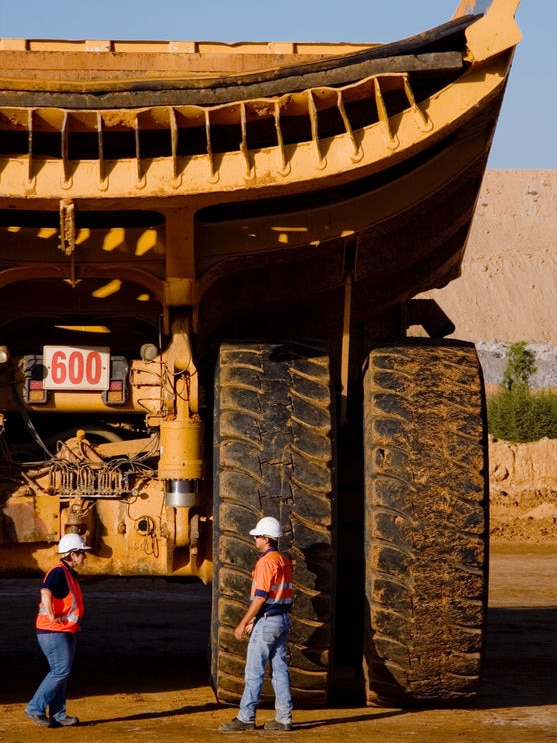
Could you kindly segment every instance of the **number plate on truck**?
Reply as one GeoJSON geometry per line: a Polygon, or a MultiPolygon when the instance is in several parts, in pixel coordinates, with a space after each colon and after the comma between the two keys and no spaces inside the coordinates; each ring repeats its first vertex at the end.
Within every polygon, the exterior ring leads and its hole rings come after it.
{"type": "Polygon", "coordinates": [[[46,373],[43,383],[44,389],[97,390],[105,390],[109,389],[110,367],[110,349],[105,347],[43,346],[43,362],[46,373]]]}

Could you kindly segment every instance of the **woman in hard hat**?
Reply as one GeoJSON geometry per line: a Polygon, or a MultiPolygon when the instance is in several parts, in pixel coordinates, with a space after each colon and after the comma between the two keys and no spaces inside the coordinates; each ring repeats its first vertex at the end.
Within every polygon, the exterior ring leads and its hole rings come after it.
{"type": "Polygon", "coordinates": [[[234,631],[237,640],[249,635],[245,672],[245,684],[237,717],[230,722],[221,724],[219,728],[220,732],[241,732],[255,729],[255,716],[261,693],[266,665],[270,661],[272,672],[271,680],[275,694],[275,719],[267,721],[264,726],[265,730],[282,731],[292,731],[292,705],[289,674],[286,658],[287,638],[290,627],[289,613],[292,607],[293,593],[293,572],[291,560],[278,551],[278,540],[283,534],[280,522],[274,517],[263,517],[249,533],[254,537],[256,550],[260,553],[252,576],[252,586],[249,607],[234,631]]]}
{"type": "Polygon", "coordinates": [[[36,621],[37,638],[42,651],[47,659],[50,669],[27,706],[25,712],[28,717],[39,725],[50,727],[76,725],[79,721],[77,717],[68,716],[66,712],[66,692],[67,680],[71,671],[75,653],[77,636],[84,609],[83,600],[76,569],[83,565],[87,551],[91,549],[78,534],[69,533],[60,538],[58,549],[61,559],[45,576],[41,589],[41,601],[36,621]]]}

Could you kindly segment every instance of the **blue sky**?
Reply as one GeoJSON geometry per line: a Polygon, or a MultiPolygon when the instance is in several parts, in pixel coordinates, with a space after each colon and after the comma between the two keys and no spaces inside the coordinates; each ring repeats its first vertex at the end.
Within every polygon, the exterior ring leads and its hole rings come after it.
{"type": "MultiPolygon", "coordinates": [[[[458,0],[281,0],[277,3],[264,0],[111,0],[0,0],[0,37],[11,38],[108,39],[140,39],[223,41],[266,41],[385,42],[404,38],[449,20],[458,4],[458,0]]],[[[557,98],[553,76],[556,72],[553,53],[557,37],[557,0],[521,0],[516,17],[525,38],[518,47],[489,163],[491,168],[540,168],[557,169],[557,145],[554,123],[557,119],[557,98]]]]}

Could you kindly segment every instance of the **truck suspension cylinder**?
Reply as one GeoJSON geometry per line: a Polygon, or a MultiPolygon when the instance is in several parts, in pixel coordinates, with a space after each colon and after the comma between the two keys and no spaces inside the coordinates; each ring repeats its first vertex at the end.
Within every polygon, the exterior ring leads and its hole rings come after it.
{"type": "Polygon", "coordinates": [[[198,481],[203,477],[203,424],[199,416],[195,415],[185,420],[162,421],[160,429],[160,445],[161,453],[158,472],[159,478],[166,481],[165,490],[165,501],[167,506],[182,507],[190,507],[196,505],[198,501],[197,490],[198,481]]]}

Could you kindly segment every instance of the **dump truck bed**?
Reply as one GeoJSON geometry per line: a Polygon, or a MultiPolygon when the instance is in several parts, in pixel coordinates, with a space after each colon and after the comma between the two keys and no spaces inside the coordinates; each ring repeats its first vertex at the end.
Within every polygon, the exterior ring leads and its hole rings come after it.
{"type": "MultiPolygon", "coordinates": [[[[486,17],[464,15],[411,39],[385,45],[251,44],[228,45],[192,42],[37,41],[4,39],[0,44],[1,230],[20,230],[15,251],[13,237],[2,241],[0,287],[10,283],[13,270],[30,271],[25,230],[36,227],[43,212],[45,227],[65,216],[67,245],[80,244],[71,262],[58,251],[33,258],[35,272],[69,277],[105,275],[111,271],[98,257],[87,257],[85,230],[92,230],[94,212],[114,213],[110,229],[122,229],[122,209],[151,213],[155,232],[157,219],[171,237],[160,250],[159,267],[142,266],[136,251],[120,268],[127,278],[149,289],[164,306],[192,305],[201,337],[228,323],[230,315],[307,310],[310,302],[321,319],[324,307],[340,307],[347,269],[354,272],[353,314],[356,321],[378,316],[422,291],[443,286],[457,276],[512,57],[512,43],[506,38],[486,56],[480,42],[468,43],[484,24],[487,37],[497,14],[492,8],[486,17]]],[[[502,8],[512,32],[515,24],[505,3],[495,2],[495,10],[502,8]]],[[[145,227],[145,219],[138,216],[136,227],[145,227]]]]}

